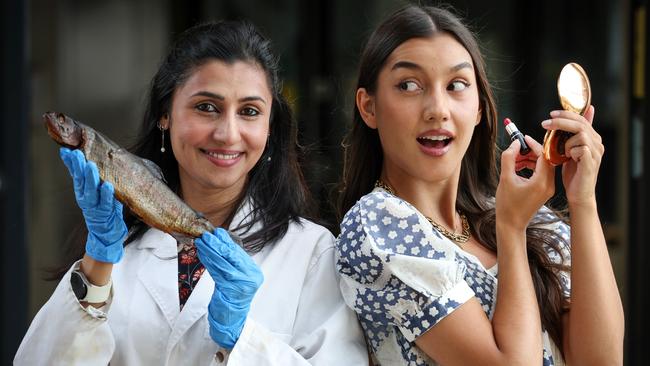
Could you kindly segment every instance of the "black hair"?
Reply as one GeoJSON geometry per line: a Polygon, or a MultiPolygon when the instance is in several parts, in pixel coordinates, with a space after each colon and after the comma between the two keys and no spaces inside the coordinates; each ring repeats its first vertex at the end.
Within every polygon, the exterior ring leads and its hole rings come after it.
{"type": "MultiPolygon", "coordinates": [[[[272,53],[270,41],[261,34],[251,23],[244,21],[220,21],[200,24],[186,30],[178,37],[160,66],[151,83],[145,112],[135,144],[128,150],[141,157],[152,161],[160,167],[168,185],[175,193],[180,193],[179,165],[173,154],[170,139],[165,139],[165,153],[161,153],[161,132],[158,125],[162,118],[170,115],[174,92],[190,77],[197,67],[216,60],[231,64],[238,61],[250,62],[258,66],[265,72],[273,100],[271,108],[269,135],[267,145],[260,159],[248,174],[247,183],[225,223],[230,222],[238,208],[249,198],[253,209],[235,230],[242,234],[243,247],[249,252],[253,253],[281,238],[287,231],[291,221],[299,222],[299,218],[314,218],[313,208],[314,204],[305,182],[300,165],[301,149],[297,141],[297,129],[291,108],[282,94],[282,87],[278,74],[278,60],[272,53]]],[[[63,265],[51,271],[53,278],[61,278],[73,262],[82,257],[85,251],[85,226],[75,236],[73,245],[63,265]]],[[[141,237],[149,227],[125,207],[124,216],[129,232],[125,245],[141,237]]]]}
{"type": "MultiPolygon", "coordinates": [[[[249,22],[224,21],[199,24],[182,33],[163,62],[152,81],[148,102],[138,140],[133,150],[135,154],[159,164],[171,189],[178,193],[180,188],[178,164],[172,153],[170,140],[166,139],[165,148],[169,153],[160,154],[160,133],[158,123],[165,116],[170,115],[174,91],[183,84],[196,68],[210,61],[219,60],[228,63],[239,61],[251,62],[264,69],[273,99],[271,110],[269,140],[261,158],[249,173],[246,187],[240,198],[240,204],[245,197],[249,197],[253,206],[251,217],[246,218],[238,229],[248,232],[258,222],[262,223],[261,229],[243,237],[244,247],[250,252],[257,252],[267,243],[275,241],[285,234],[290,220],[296,220],[300,217],[311,217],[312,200],[303,178],[299,162],[299,147],[297,143],[297,130],[291,109],[281,92],[282,87],[278,74],[278,62],[272,52],[270,42],[249,22]]],[[[127,216],[127,226],[140,225],[135,217],[127,216]]],[[[138,235],[128,237],[127,243],[142,234],[146,227],[142,227],[135,230],[138,235]]],[[[232,220],[233,211],[227,221],[232,220]]]]}

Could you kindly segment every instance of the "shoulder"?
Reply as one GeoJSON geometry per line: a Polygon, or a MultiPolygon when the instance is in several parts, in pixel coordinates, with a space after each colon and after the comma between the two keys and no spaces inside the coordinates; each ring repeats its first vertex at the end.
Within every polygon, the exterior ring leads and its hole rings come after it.
{"type": "Polygon", "coordinates": [[[432,228],[426,218],[407,202],[384,192],[376,190],[360,199],[346,215],[341,224],[341,232],[336,241],[336,255],[339,271],[344,274],[359,273],[369,271],[361,281],[375,281],[382,272],[387,275],[391,272],[384,270],[389,267],[394,268],[390,271],[402,271],[396,267],[408,268],[414,262],[428,262],[427,266],[446,267],[451,263],[456,267],[456,246],[432,228]]]}
{"type": "Polygon", "coordinates": [[[347,227],[354,224],[365,224],[369,221],[373,221],[387,217],[389,218],[402,219],[410,217],[417,216],[417,210],[411,204],[388,193],[378,189],[360,198],[357,202],[345,215],[341,224],[341,232],[347,227]]]}
{"type": "Polygon", "coordinates": [[[325,227],[305,218],[300,218],[297,220],[290,220],[287,231],[283,239],[295,239],[299,238],[303,241],[316,242],[328,242],[333,246],[334,238],[332,233],[325,227]]]}
{"type": "Polygon", "coordinates": [[[304,218],[290,221],[287,231],[284,236],[277,241],[275,245],[276,250],[280,247],[285,247],[292,252],[292,255],[305,255],[311,257],[310,264],[313,265],[322,257],[328,254],[333,258],[333,251],[335,239],[333,235],[328,229],[323,226],[304,218]]]}
{"type": "Polygon", "coordinates": [[[347,212],[340,225],[341,231],[336,243],[340,250],[347,250],[359,247],[368,240],[374,248],[388,253],[405,254],[409,250],[409,254],[419,256],[423,255],[420,251],[425,247],[430,247],[435,249],[448,248],[442,235],[434,230],[423,215],[411,204],[380,189],[376,190],[364,196],[347,212]]]}

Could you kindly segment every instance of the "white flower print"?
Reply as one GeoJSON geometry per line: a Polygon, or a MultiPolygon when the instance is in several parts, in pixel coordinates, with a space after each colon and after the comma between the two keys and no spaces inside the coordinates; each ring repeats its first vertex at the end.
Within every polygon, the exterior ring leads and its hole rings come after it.
{"type": "Polygon", "coordinates": [[[388,199],[384,201],[385,203],[385,208],[388,213],[389,214],[397,218],[402,219],[407,218],[415,213],[405,205],[398,202],[394,202],[394,199],[388,199]]]}

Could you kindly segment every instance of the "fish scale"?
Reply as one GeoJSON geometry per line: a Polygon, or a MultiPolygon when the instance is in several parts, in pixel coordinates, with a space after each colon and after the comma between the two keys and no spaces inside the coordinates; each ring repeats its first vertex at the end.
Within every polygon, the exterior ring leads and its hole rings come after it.
{"type": "Polygon", "coordinates": [[[191,208],[167,186],[158,167],[152,162],[141,158],[127,151],[105,136],[92,128],[61,113],[49,112],[43,115],[48,132],[52,139],[62,146],[81,150],[88,161],[93,161],[97,166],[101,179],[112,184],[115,189],[115,195],[118,200],[130,208],[132,212],[148,225],[170,234],[180,240],[198,237],[206,231],[213,231],[214,227],[205,217],[191,208]]]}

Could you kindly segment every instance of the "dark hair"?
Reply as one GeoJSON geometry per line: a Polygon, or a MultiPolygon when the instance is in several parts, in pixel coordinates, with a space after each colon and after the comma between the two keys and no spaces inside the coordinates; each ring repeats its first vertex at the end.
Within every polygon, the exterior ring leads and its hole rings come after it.
{"type": "MultiPolygon", "coordinates": [[[[152,161],[160,167],[169,187],[176,193],[180,193],[179,169],[169,139],[165,139],[165,153],[161,153],[161,131],[157,125],[163,117],[171,114],[172,101],[175,90],[181,86],[200,65],[216,60],[231,63],[242,61],[254,63],[264,70],[273,99],[271,109],[269,136],[267,145],[260,159],[248,174],[246,186],[226,221],[231,222],[237,208],[249,197],[253,209],[236,230],[241,232],[244,248],[250,252],[256,252],[284,235],[291,221],[299,222],[300,217],[313,218],[313,202],[303,177],[299,162],[300,148],[297,142],[297,127],[290,107],[281,92],[282,87],[279,79],[277,58],[272,54],[270,42],[250,23],[243,21],[223,21],[200,24],[188,29],[181,34],[160,66],[151,83],[146,109],[136,142],[130,150],[137,155],[152,161]]],[[[125,207],[125,220],[130,232],[125,245],[141,237],[149,227],[125,207]]],[[[75,247],[70,259],[75,260],[83,255],[85,234],[81,233],[79,247],[75,247]]],[[[55,278],[60,278],[73,262],[68,261],[67,265],[53,271],[55,278]]]]}
{"type": "MultiPolygon", "coordinates": [[[[411,5],[395,12],[379,25],[370,37],[361,55],[357,88],[365,88],[370,95],[376,91],[378,76],[388,57],[400,45],[411,38],[426,38],[442,33],[453,36],[469,53],[474,64],[482,114],[481,121],[476,127],[467,151],[462,160],[456,208],[468,217],[472,233],[480,242],[496,254],[496,218],[493,204],[497,183],[496,107],[493,94],[487,78],[485,64],[476,39],[469,29],[449,10],[437,7],[425,7],[411,5]]],[[[374,183],[380,176],[383,162],[383,152],[377,130],[369,128],[364,122],[355,103],[351,129],[344,140],[344,169],[340,186],[337,211],[339,220],[364,195],[372,191],[374,183]]],[[[568,269],[551,261],[544,247],[548,246],[561,254],[558,243],[563,239],[552,231],[539,226],[550,223],[535,219],[527,230],[528,256],[543,324],[558,347],[562,351],[562,314],[568,305],[563,297],[559,271],[568,269]]]]}
{"type": "MultiPolygon", "coordinates": [[[[180,188],[178,164],[172,153],[160,154],[160,131],[157,126],[162,117],[170,114],[174,91],[189,77],[196,68],[209,61],[218,60],[228,63],[239,61],[253,62],[265,71],[273,99],[271,110],[269,140],[262,156],[250,172],[245,190],[240,198],[240,204],[245,197],[250,197],[254,209],[238,228],[248,233],[256,223],[262,222],[261,229],[243,237],[244,247],[250,252],[259,251],[265,244],[276,240],[286,233],[290,220],[296,220],[300,217],[310,217],[311,197],[304,181],[298,158],[297,130],[291,109],[281,92],[282,87],[278,75],[278,65],[276,57],[272,54],[270,42],[251,23],[226,21],[217,23],[205,23],[186,30],[178,39],[153,78],[147,107],[138,140],[133,150],[135,154],[153,161],[161,167],[170,188],[178,193],[180,188]]],[[[140,235],[132,235],[127,242],[139,237],[147,228],[134,217],[127,217],[127,224],[141,225],[135,231],[140,235]]],[[[171,143],[166,139],[166,150],[171,151],[171,143]]]]}

